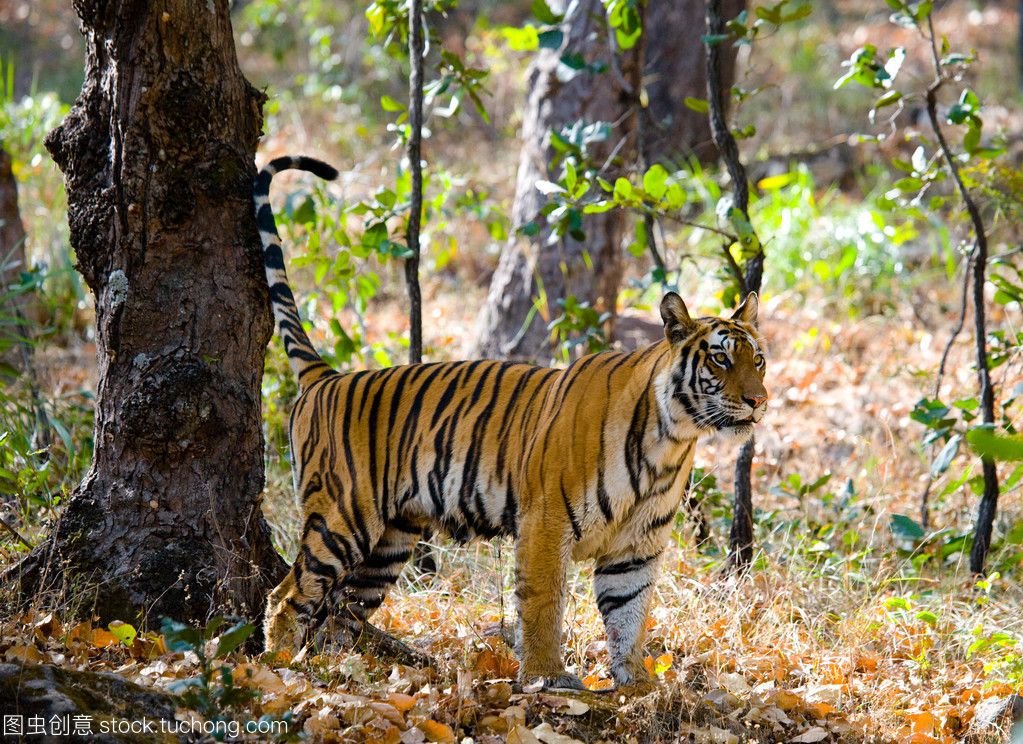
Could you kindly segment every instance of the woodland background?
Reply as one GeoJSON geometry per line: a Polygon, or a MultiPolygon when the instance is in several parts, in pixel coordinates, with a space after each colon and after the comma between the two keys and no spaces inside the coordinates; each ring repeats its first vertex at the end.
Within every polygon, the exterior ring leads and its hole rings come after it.
{"type": "MultiPolygon", "coordinates": [[[[285,721],[289,737],[345,741],[648,741],[1004,741],[1023,708],[1023,532],[1021,258],[1023,123],[1019,6],[1011,1],[759,3],[677,3],[608,0],[573,6],[475,0],[426,4],[423,211],[412,209],[407,4],[307,0],[216,3],[211,31],[172,30],[200,4],[76,4],[107,56],[85,45],[74,9],[54,0],[0,3],[0,263],[5,271],[0,293],[0,562],[8,594],[0,634],[0,712],[50,711],[21,684],[39,679],[98,720],[151,714],[199,721],[285,721]],[[770,413],[758,430],[751,474],[752,521],[744,520],[733,473],[739,449],[726,441],[704,442],[649,627],[650,671],[662,684],[636,697],[513,695],[514,657],[494,629],[513,616],[511,552],[495,542],[459,548],[439,539],[428,551],[437,573],[409,569],[374,621],[431,657],[426,665],[371,649],[330,649],[300,660],[259,656],[253,629],[267,585],[294,553],[301,524],[287,460],[286,417],[296,389],[279,342],[271,340],[260,271],[246,251],[256,235],[243,197],[263,109],[256,161],[298,152],[338,165],[343,177],[328,188],[291,174],[277,178],[273,195],[293,283],[314,342],[339,369],[389,366],[409,359],[408,215],[421,214],[422,356],[430,360],[509,355],[557,365],[612,344],[630,349],[659,338],[656,308],[664,289],[677,289],[696,312],[726,313],[763,267],[761,323],[769,344],[770,413]],[[141,137],[135,99],[103,98],[123,83],[101,70],[160,69],[160,57],[189,60],[191,80],[175,81],[141,137]],[[722,103],[739,161],[718,158],[703,49],[721,55],[722,103]],[[126,207],[112,241],[96,228],[112,184],[155,208],[143,221],[126,207]],[[98,671],[113,671],[126,681],[97,703],[98,671]],[[990,402],[978,390],[978,337],[990,368],[990,402]],[[929,116],[927,92],[962,186],[959,190],[929,116]],[[96,129],[108,100],[125,128],[96,129]],[[88,105],[50,140],[81,90],[88,105]],[[990,541],[975,531],[982,502],[991,518],[990,541]],[[150,293],[119,294],[115,272],[150,293]],[[722,30],[703,26],[707,5],[727,23],[722,30]],[[160,356],[166,338],[193,354],[160,356]],[[157,45],[138,44],[155,27],[167,30],[157,45]],[[200,532],[213,512],[219,537],[200,532]]],[[[608,686],[601,627],[583,565],[573,574],[567,655],[595,691],[608,686]]]]}

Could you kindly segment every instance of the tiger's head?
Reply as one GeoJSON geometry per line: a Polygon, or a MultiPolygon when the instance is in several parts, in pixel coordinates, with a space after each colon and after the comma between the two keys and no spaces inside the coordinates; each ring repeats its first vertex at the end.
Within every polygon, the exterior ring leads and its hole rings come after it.
{"type": "Polygon", "coordinates": [[[753,434],[753,425],[763,419],[768,398],[764,382],[766,362],[764,341],[757,328],[758,298],[755,293],[749,293],[730,318],[708,317],[692,318],[680,296],[672,291],[663,298],[660,308],[666,339],[672,350],[671,365],[659,381],[659,398],[665,411],[680,429],[696,429],[692,434],[703,436],[718,432],[744,441],[753,434]]]}

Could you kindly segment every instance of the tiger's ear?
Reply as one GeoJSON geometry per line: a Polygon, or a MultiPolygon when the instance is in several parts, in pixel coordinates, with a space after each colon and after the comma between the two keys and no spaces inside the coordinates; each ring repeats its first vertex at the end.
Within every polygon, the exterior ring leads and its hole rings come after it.
{"type": "Polygon", "coordinates": [[[660,307],[660,312],[664,326],[665,338],[672,344],[677,344],[683,341],[695,324],[688,311],[682,298],[676,292],[669,292],[663,298],[660,307]]]}
{"type": "Polygon", "coordinates": [[[731,317],[732,320],[736,320],[751,325],[755,325],[758,318],[759,300],[756,292],[749,292],[745,298],[735,311],[731,317]]]}

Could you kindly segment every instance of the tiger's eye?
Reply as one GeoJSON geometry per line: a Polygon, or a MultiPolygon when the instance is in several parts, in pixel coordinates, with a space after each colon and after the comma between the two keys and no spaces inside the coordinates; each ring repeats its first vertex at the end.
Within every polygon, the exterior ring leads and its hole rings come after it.
{"type": "Polygon", "coordinates": [[[765,361],[763,355],[757,354],[754,358],[754,362],[755,366],[760,367],[764,365],[765,361]]]}
{"type": "Polygon", "coordinates": [[[711,360],[719,366],[723,367],[727,367],[730,362],[729,357],[723,353],[719,352],[712,355],[711,360]]]}

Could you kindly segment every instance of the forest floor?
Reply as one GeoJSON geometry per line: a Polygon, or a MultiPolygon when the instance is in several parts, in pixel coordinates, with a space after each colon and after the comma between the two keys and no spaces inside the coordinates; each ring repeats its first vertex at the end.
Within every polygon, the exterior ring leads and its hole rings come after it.
{"type": "MultiPolygon", "coordinates": [[[[966,650],[978,640],[1020,632],[1023,589],[1011,578],[979,582],[967,571],[963,552],[941,553],[957,526],[969,524],[975,500],[964,486],[936,500],[928,539],[912,543],[891,530],[893,514],[916,517],[929,463],[917,443],[920,426],[908,418],[915,396],[930,387],[951,321],[894,315],[835,322],[792,297],[774,296],[762,308],[763,329],[771,347],[768,382],[773,402],[758,435],[755,471],[759,553],[750,577],[736,580],[721,573],[727,533],[723,494],[729,491],[735,445],[711,440],[698,449],[704,487],[697,489],[710,530],[709,541],[696,546],[692,521],[680,516],[677,539],[658,587],[648,628],[648,665],[657,683],[650,689],[572,695],[512,692],[517,661],[496,630],[513,616],[511,546],[484,542],[464,549],[441,542],[434,548],[441,567],[436,576],[406,575],[373,622],[431,656],[430,667],[404,666],[384,656],[336,649],[296,661],[235,655],[228,659],[236,684],[262,693],[230,714],[235,718],[290,715],[288,723],[316,740],[395,742],[442,741],[596,741],[807,742],[828,741],[929,742],[997,741],[1008,695],[1019,691],[1019,656],[995,643],[972,656],[966,650]],[[801,489],[827,473],[831,480],[810,490],[801,489]]],[[[0,659],[51,662],[69,668],[108,671],[159,689],[198,674],[195,653],[170,653],[154,635],[123,645],[110,631],[87,623],[64,626],[42,608],[0,629],[0,659]]],[[[610,687],[601,623],[592,598],[588,566],[572,571],[567,644],[568,661],[594,691],[610,687]]],[[[471,303],[456,295],[431,298],[438,319],[427,339],[438,355],[461,356],[456,329],[472,326],[471,303]]],[[[286,473],[271,471],[265,508],[277,534],[294,537],[298,518],[286,473]]],[[[89,382],[89,357],[78,349],[42,358],[40,366],[48,385],[89,382]]],[[[968,338],[952,349],[945,392],[972,388],[968,338]]],[[[382,332],[403,322],[401,312],[384,304],[371,322],[382,332]]],[[[1018,492],[1002,501],[1000,519],[1011,525],[1023,518],[1018,492]]],[[[657,335],[658,324],[634,314],[629,325],[657,335]]]]}

